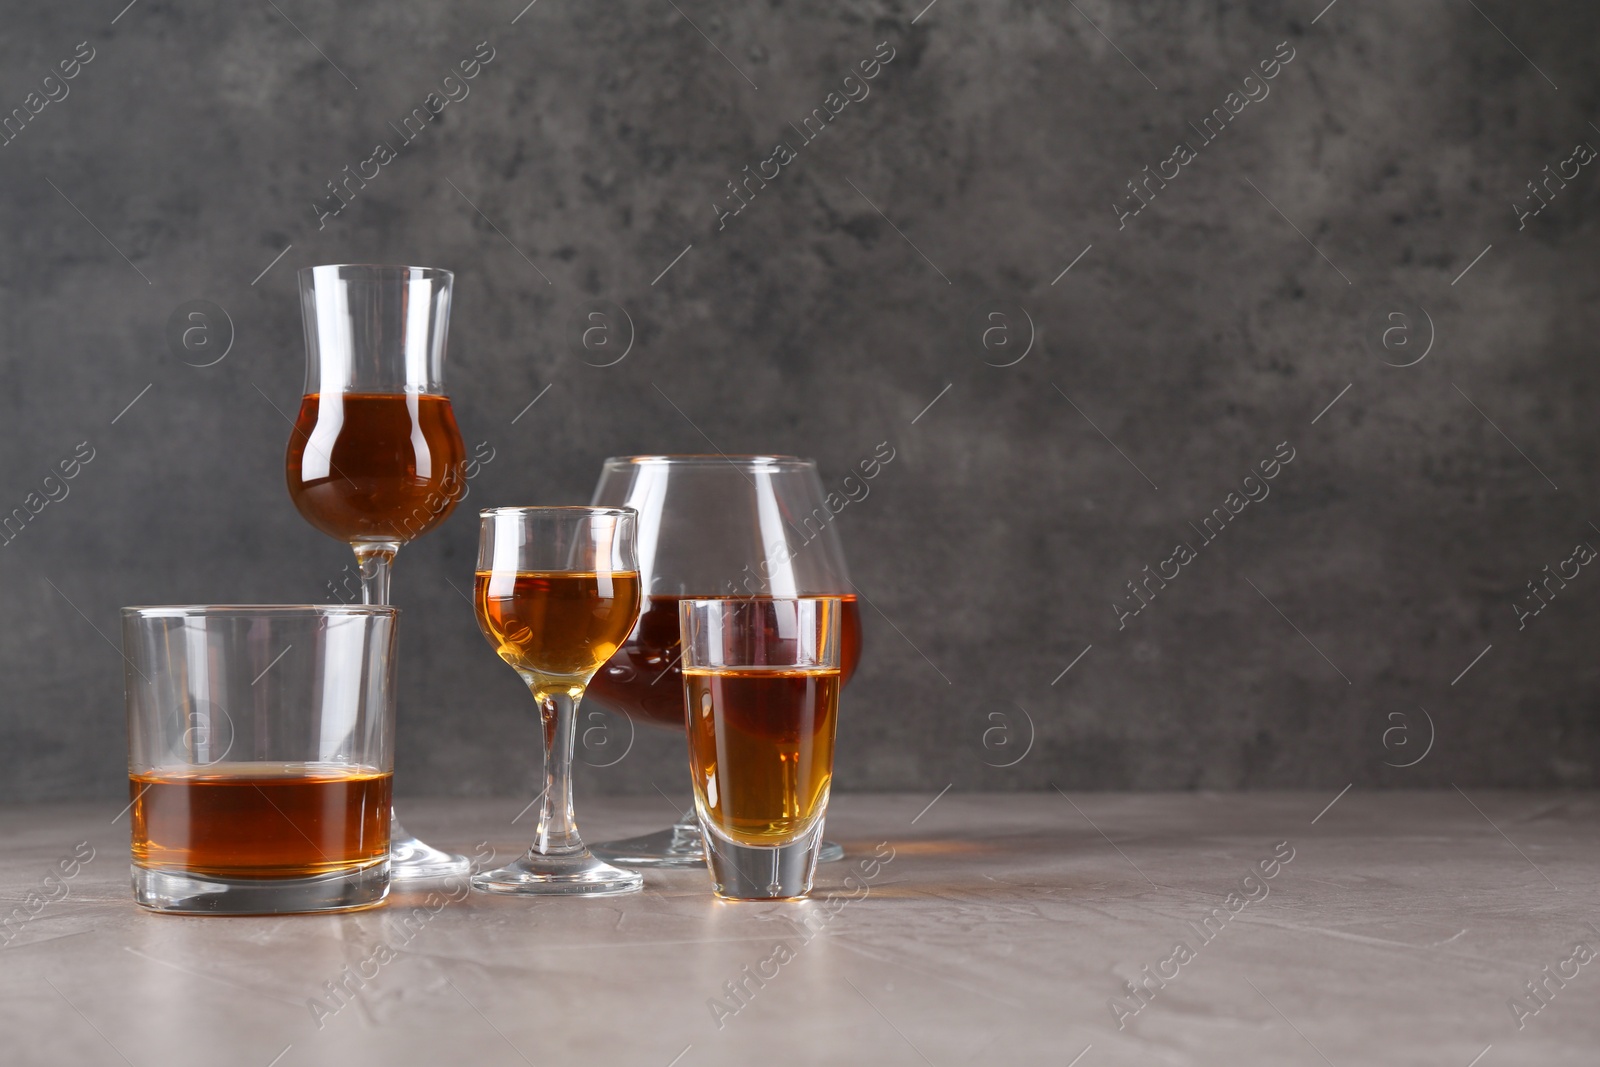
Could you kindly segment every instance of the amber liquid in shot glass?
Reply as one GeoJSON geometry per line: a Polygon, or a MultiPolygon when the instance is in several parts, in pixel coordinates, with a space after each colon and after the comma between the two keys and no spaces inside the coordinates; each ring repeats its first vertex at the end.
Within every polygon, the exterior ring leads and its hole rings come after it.
{"type": "Polygon", "coordinates": [[[814,826],[825,810],[831,782],[840,672],[837,668],[686,668],[683,672],[687,701],[691,771],[702,817],[729,839],[743,845],[766,846],[789,844],[814,826]]]}

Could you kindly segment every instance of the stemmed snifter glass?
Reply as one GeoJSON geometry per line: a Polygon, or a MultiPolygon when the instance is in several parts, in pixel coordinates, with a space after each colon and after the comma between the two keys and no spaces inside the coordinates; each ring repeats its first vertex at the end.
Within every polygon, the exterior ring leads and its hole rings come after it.
{"type": "MultiPolygon", "coordinates": [[[[644,724],[674,730],[687,738],[678,604],[685,599],[831,596],[840,599],[840,687],[856,672],[863,642],[857,593],[849,579],[834,519],[814,461],[787,455],[616,456],[605,461],[593,504],[632,507],[639,512],[639,568],[645,600],[639,622],[627,640],[593,680],[590,691],[599,702],[644,724]]],[[[631,839],[596,844],[595,854],[628,867],[696,868],[706,863],[700,831],[692,806],[670,829],[631,839]]],[[[824,841],[819,859],[834,860],[844,856],[839,845],[824,841]]]]}

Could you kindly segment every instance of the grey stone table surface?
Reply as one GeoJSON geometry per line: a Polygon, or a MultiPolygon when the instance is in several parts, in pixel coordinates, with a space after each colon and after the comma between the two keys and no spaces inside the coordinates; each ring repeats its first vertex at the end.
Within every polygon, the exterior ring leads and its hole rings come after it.
{"type": "MultiPolygon", "coordinates": [[[[1600,794],[1455,791],[1417,793],[840,795],[828,826],[850,855],[820,871],[815,898],[802,904],[718,903],[703,872],[649,873],[642,894],[602,900],[521,900],[462,893],[459,885],[393,893],[387,907],[345,915],[267,918],[180,918],[140,912],[127,888],[127,818],[108,805],[0,809],[0,1064],[271,1065],[315,1064],[620,1064],[659,1067],[722,1064],[1134,1065],[1588,1065],[1600,1062],[1600,898],[1595,830],[1600,794]]],[[[533,816],[514,801],[403,802],[407,825],[434,842],[504,859],[524,847],[533,816]]],[[[671,816],[666,802],[604,797],[579,807],[590,839],[658,828],[671,816]]]]}

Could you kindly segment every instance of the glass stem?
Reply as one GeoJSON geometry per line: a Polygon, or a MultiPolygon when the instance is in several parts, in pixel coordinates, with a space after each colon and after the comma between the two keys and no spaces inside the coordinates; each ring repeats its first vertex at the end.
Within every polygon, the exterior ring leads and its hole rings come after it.
{"type": "Polygon", "coordinates": [[[399,542],[359,542],[352,545],[358,561],[362,592],[362,603],[367,604],[386,605],[390,603],[390,578],[393,560],[400,546],[399,542]]]}
{"type": "Polygon", "coordinates": [[[542,719],[545,759],[545,788],[537,836],[531,850],[536,855],[561,855],[587,851],[576,827],[573,808],[572,767],[574,753],[576,713],[584,694],[583,686],[545,685],[531,678],[528,685],[539,704],[542,719]]]}

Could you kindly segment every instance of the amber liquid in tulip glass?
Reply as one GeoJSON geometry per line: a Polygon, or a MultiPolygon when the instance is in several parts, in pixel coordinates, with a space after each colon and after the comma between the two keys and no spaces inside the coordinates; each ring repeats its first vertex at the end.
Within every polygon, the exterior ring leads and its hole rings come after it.
{"type": "Polygon", "coordinates": [[[407,542],[437,527],[451,514],[463,494],[464,445],[448,398],[434,395],[345,393],[323,398],[317,394],[304,396],[286,458],[289,495],[304,518],[322,532],[343,542],[407,542]]]}

